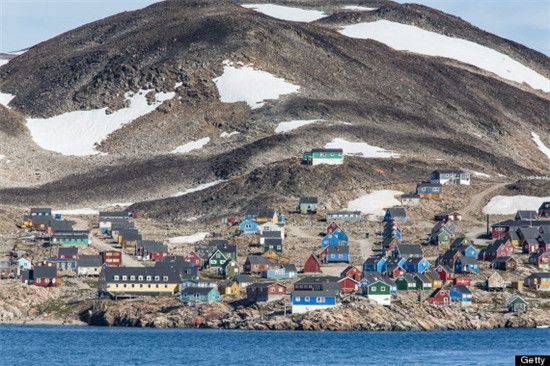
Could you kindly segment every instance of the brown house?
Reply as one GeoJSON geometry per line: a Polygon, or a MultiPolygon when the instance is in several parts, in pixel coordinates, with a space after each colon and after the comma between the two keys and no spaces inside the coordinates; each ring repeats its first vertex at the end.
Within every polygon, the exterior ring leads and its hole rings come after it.
{"type": "Polygon", "coordinates": [[[491,268],[506,271],[512,271],[516,269],[517,267],[517,261],[512,257],[506,256],[502,256],[504,257],[498,257],[491,262],[490,266],[491,268]]]}
{"type": "Polygon", "coordinates": [[[263,256],[259,255],[252,255],[248,256],[244,265],[244,272],[250,273],[254,273],[258,274],[268,270],[271,265],[271,261],[267,258],[263,256]]]}
{"type": "Polygon", "coordinates": [[[497,272],[493,272],[486,281],[486,289],[490,291],[493,290],[501,290],[505,288],[506,286],[505,282],[501,275],[497,272]]]}

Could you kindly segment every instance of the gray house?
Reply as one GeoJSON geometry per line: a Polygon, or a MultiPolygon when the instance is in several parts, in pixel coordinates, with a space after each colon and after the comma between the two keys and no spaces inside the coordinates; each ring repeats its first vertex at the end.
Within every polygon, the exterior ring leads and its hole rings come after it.
{"type": "Polygon", "coordinates": [[[362,216],[360,211],[330,211],[332,212],[327,212],[326,217],[327,222],[337,221],[356,222],[361,221],[362,216]]]}
{"type": "Polygon", "coordinates": [[[299,204],[299,209],[302,214],[306,214],[313,213],[317,212],[318,202],[318,198],[316,197],[300,197],[299,204]]]}
{"type": "Polygon", "coordinates": [[[451,169],[439,169],[441,170],[436,170],[432,172],[430,181],[432,182],[430,183],[449,184],[466,185],[470,185],[470,173],[461,170],[451,169]]]}

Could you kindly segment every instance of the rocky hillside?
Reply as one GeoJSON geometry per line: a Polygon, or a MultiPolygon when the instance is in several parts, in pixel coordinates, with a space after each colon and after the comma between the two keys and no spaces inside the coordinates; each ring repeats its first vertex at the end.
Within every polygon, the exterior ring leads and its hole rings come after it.
{"type": "MultiPolygon", "coordinates": [[[[114,202],[156,200],[136,207],[152,209],[199,202],[209,209],[229,205],[239,190],[254,190],[249,203],[273,193],[275,200],[289,192],[299,195],[304,189],[318,195],[329,195],[332,185],[307,184],[331,175],[337,188],[349,180],[353,189],[362,180],[375,184],[390,179],[418,179],[436,165],[460,167],[518,178],[524,174],[548,174],[548,160],[530,137],[534,131],[550,146],[547,114],[550,109],[548,94],[449,59],[395,50],[377,41],[347,37],[338,31],[341,26],[382,19],[405,24],[479,43],[507,55],[548,77],[550,73],[548,56],[487,33],[455,17],[425,7],[382,1],[352,2],[378,9],[373,11],[345,10],[346,1],[269,1],[323,12],[328,16],[314,22],[293,22],[270,17],[229,0],[167,0],[134,12],[123,13],[81,27],[35,46],[0,68],[0,92],[12,95],[7,108],[0,108],[0,203],[23,205],[45,204],[61,206],[96,205],[114,202]],[[65,141],[53,144],[43,136],[51,131],[35,128],[52,124],[52,139],[64,132],[55,118],[63,113],[106,109],[105,118],[132,107],[140,90],[146,92],[144,108],[158,96],[167,96],[146,113],[122,124],[97,141],[96,155],[70,156],[56,152],[65,141]],[[295,92],[267,98],[262,106],[252,108],[246,102],[226,102],[215,80],[228,71],[227,59],[235,69],[252,67],[300,88],[295,92]],[[323,146],[336,138],[365,143],[400,154],[399,158],[382,160],[355,157],[340,170],[306,169],[297,160],[306,149],[323,146]],[[216,187],[228,197],[208,203],[203,191],[181,198],[167,199],[175,193],[221,179],[231,180],[216,187]],[[322,120],[314,124],[279,135],[274,132],[279,123],[294,120],[322,120]],[[180,145],[207,138],[203,148],[180,154],[173,153],[180,145]],[[370,174],[373,165],[382,165],[388,176],[370,174]]],[[[84,125],[82,134],[96,135],[97,125],[84,125]]],[[[79,123],[82,113],[62,123],[79,123]]]]}

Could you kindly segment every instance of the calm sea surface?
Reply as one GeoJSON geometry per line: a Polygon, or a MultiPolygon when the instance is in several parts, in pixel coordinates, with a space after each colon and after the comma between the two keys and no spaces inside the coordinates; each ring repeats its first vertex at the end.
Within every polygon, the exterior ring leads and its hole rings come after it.
{"type": "Polygon", "coordinates": [[[239,365],[355,365],[513,365],[515,354],[548,354],[550,347],[550,329],[510,329],[474,331],[392,332],[371,333],[367,332],[286,332],[260,331],[191,330],[37,326],[0,326],[0,365],[7,365],[239,365]]]}

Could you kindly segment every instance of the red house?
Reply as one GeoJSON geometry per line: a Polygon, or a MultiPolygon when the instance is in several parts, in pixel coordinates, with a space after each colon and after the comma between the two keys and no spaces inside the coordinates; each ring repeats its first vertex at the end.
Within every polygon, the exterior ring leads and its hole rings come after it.
{"type": "Polygon", "coordinates": [[[532,253],[538,251],[539,247],[539,241],[535,238],[526,238],[522,243],[522,252],[525,253],[532,253]]]}
{"type": "Polygon", "coordinates": [[[202,258],[196,253],[193,251],[192,251],[184,257],[184,260],[188,262],[192,263],[198,268],[202,268],[204,262],[202,258]]]}
{"type": "Polygon", "coordinates": [[[453,273],[451,269],[447,266],[442,264],[439,264],[435,269],[435,270],[439,275],[440,279],[443,281],[452,281],[453,279],[453,273]]]}
{"type": "Polygon", "coordinates": [[[320,273],[322,272],[321,267],[321,265],[317,257],[313,254],[311,254],[305,262],[303,268],[303,273],[320,273]]]}
{"type": "Polygon", "coordinates": [[[247,294],[247,298],[249,301],[260,302],[264,302],[275,301],[286,297],[287,291],[287,287],[279,283],[261,282],[263,283],[255,283],[247,286],[246,290],[247,294]]]}
{"type": "Polygon", "coordinates": [[[510,240],[501,239],[497,239],[494,243],[491,244],[480,252],[480,259],[487,261],[492,261],[498,257],[502,257],[513,256],[515,249],[513,245],[510,240]]]}
{"type": "Polygon", "coordinates": [[[454,285],[459,285],[470,286],[471,282],[472,281],[468,278],[464,277],[457,277],[456,279],[455,277],[453,281],[454,285]]]}
{"type": "Polygon", "coordinates": [[[32,270],[33,284],[37,286],[46,287],[51,287],[59,285],[59,282],[57,276],[57,268],[53,266],[37,266],[32,270]]]}
{"type": "Polygon", "coordinates": [[[528,260],[530,264],[531,264],[535,265],[542,269],[549,269],[550,267],[550,253],[546,252],[539,251],[531,254],[528,260]]]}
{"type": "Polygon", "coordinates": [[[104,251],[100,253],[100,254],[102,258],[102,263],[110,267],[118,267],[122,265],[122,253],[119,251],[114,250],[110,250],[108,251],[104,251]]]}
{"type": "Polygon", "coordinates": [[[401,275],[406,272],[400,265],[398,265],[390,269],[389,274],[390,277],[395,278],[399,277],[401,275]]]}
{"type": "Polygon", "coordinates": [[[341,278],[348,277],[358,282],[361,280],[362,273],[361,272],[357,267],[353,266],[348,266],[345,270],[341,272],[340,276],[341,278]]]}
{"type": "Polygon", "coordinates": [[[447,305],[451,304],[451,298],[449,292],[440,288],[434,291],[430,296],[430,297],[425,300],[427,302],[439,305],[447,305]]]}
{"type": "Polygon", "coordinates": [[[339,226],[334,222],[333,222],[327,227],[326,232],[328,234],[332,233],[337,229],[338,229],[339,226]]]}
{"type": "Polygon", "coordinates": [[[509,226],[498,223],[491,226],[491,233],[492,239],[496,240],[497,239],[501,239],[505,237],[508,231],[508,227],[509,226]]]}
{"type": "Polygon", "coordinates": [[[538,211],[538,216],[541,217],[549,218],[550,216],[550,201],[548,202],[543,202],[540,207],[538,211]]]}
{"type": "Polygon", "coordinates": [[[338,283],[340,283],[340,289],[341,293],[352,293],[358,291],[359,286],[359,282],[349,277],[344,277],[339,280],[338,283]]]}

